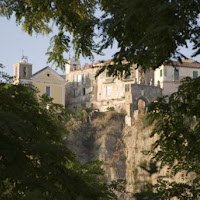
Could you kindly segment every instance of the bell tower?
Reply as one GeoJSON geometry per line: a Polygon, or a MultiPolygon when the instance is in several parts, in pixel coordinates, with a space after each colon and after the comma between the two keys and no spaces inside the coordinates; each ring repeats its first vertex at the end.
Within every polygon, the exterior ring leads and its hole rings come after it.
{"type": "Polygon", "coordinates": [[[27,56],[22,56],[22,58],[19,62],[14,65],[14,80],[15,78],[14,83],[17,84],[21,82],[22,79],[22,82],[26,82],[25,81],[30,79],[32,75],[32,64],[28,63],[28,60],[27,56]]]}

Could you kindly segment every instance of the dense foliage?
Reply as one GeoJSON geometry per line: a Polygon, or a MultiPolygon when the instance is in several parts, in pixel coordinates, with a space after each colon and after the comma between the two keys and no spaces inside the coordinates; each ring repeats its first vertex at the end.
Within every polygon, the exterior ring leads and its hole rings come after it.
{"type": "Polygon", "coordinates": [[[73,199],[117,199],[112,189],[118,185],[114,184],[109,186],[102,181],[103,170],[99,166],[99,162],[87,163],[80,163],[74,154],[68,149],[64,143],[64,137],[66,137],[67,132],[65,128],[65,124],[67,115],[61,105],[56,105],[46,96],[42,96],[38,102],[37,92],[34,88],[21,85],[13,85],[2,83],[0,85],[0,161],[0,199],[21,199],[46,199],[50,200],[73,199]]]}
{"type": "Polygon", "coordinates": [[[64,53],[69,51],[72,44],[77,55],[83,54],[82,55],[87,57],[92,58],[92,53],[96,51],[96,45],[93,40],[95,35],[94,31],[94,27],[97,23],[97,20],[94,14],[96,2],[95,0],[86,0],[82,1],[78,0],[49,0],[4,0],[0,2],[0,16],[5,16],[9,19],[13,15],[15,15],[17,24],[21,24],[24,31],[31,35],[33,32],[45,34],[48,34],[53,31],[53,26],[57,26],[58,32],[51,40],[50,45],[47,54],[49,54],[49,62],[53,61],[60,67],[64,70],[64,64],[68,61],[63,57],[64,53]]]}
{"type": "Polygon", "coordinates": [[[170,199],[171,197],[175,197],[186,200],[199,199],[200,197],[200,133],[200,109],[199,111],[200,103],[200,78],[192,79],[188,78],[183,81],[183,85],[179,86],[178,92],[174,93],[169,97],[164,97],[157,100],[159,101],[152,103],[149,107],[149,111],[148,118],[150,123],[155,125],[151,136],[157,138],[152,147],[153,158],[155,162],[161,163],[161,167],[168,167],[173,181],[169,182],[168,179],[163,179],[159,180],[158,184],[153,187],[155,191],[161,195],[160,199],[170,199]],[[182,181],[178,182],[173,178],[178,174],[182,176],[182,181]]]}
{"type": "Polygon", "coordinates": [[[48,51],[49,57],[49,62],[54,62],[62,69],[67,61],[64,57],[65,53],[69,51],[72,45],[77,56],[81,54],[86,57],[92,58],[94,53],[102,53],[102,50],[108,47],[112,47],[113,43],[117,41],[118,47],[118,52],[114,54],[114,60],[116,65],[113,69],[110,65],[106,66],[115,75],[124,70],[129,71],[130,64],[135,63],[142,66],[144,70],[151,68],[155,68],[168,61],[172,58],[176,58],[180,59],[184,57],[180,52],[179,47],[187,47],[187,42],[191,43],[195,51],[194,55],[200,54],[200,44],[199,39],[200,29],[198,21],[200,12],[199,0],[190,1],[186,0],[115,0],[108,1],[106,0],[59,0],[2,0],[0,3],[0,16],[4,16],[8,18],[15,14],[17,24],[22,24],[23,30],[32,35],[33,32],[47,34],[53,31],[53,25],[57,27],[58,33],[53,37],[48,51]],[[125,65],[123,64],[124,59],[129,62],[125,65]]]}
{"type": "MultiPolygon", "coordinates": [[[[112,44],[115,39],[118,43],[119,51],[114,56],[115,63],[121,63],[124,58],[128,61],[142,66],[144,70],[151,68],[155,68],[168,61],[172,58],[182,59],[182,55],[179,48],[183,46],[187,47],[187,42],[193,43],[193,47],[196,51],[195,55],[200,53],[199,46],[200,27],[198,22],[200,10],[199,5],[200,1],[174,0],[129,0],[113,0],[111,1],[101,0],[102,8],[105,12],[105,14],[102,18],[101,24],[103,28],[102,34],[103,36],[103,49],[112,44]]],[[[116,72],[118,68],[114,68],[112,72],[116,72]]],[[[119,64],[119,70],[123,68],[119,64]]]]}

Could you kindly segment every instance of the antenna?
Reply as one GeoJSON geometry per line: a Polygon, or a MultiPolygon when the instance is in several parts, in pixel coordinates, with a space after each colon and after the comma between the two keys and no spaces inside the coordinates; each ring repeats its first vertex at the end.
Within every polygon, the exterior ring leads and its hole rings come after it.
{"type": "Polygon", "coordinates": [[[22,60],[24,56],[24,50],[22,48],[22,60]]]}
{"type": "Polygon", "coordinates": [[[28,62],[28,56],[24,56],[24,50],[22,48],[22,56],[21,60],[27,62],[28,62]]]}

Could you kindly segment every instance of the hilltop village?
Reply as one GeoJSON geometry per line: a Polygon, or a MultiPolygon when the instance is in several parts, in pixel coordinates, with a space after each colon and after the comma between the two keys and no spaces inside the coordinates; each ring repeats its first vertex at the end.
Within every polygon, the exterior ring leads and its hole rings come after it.
{"type": "MultiPolygon", "coordinates": [[[[46,67],[37,72],[32,75],[32,65],[25,59],[23,59],[14,65],[14,84],[26,83],[35,85],[39,90],[41,94],[45,93],[53,98],[55,103],[61,104],[65,107],[75,110],[80,106],[85,107],[92,107],[102,112],[107,111],[110,107],[120,112],[125,111],[126,113],[126,124],[130,126],[132,122],[141,110],[145,110],[149,103],[153,101],[158,97],[176,92],[181,80],[188,76],[194,78],[198,77],[200,74],[200,63],[191,59],[184,60],[180,63],[173,61],[175,68],[171,65],[163,65],[156,69],[155,71],[151,70],[145,73],[135,65],[132,66],[130,75],[119,78],[114,77],[109,75],[109,74],[106,70],[96,78],[95,77],[97,71],[102,65],[102,63],[96,63],[92,65],[87,64],[83,66],[73,58],[71,58],[66,65],[65,75],[60,75],[50,67],[46,67]]],[[[104,62],[112,62],[111,60],[104,62]]]]}

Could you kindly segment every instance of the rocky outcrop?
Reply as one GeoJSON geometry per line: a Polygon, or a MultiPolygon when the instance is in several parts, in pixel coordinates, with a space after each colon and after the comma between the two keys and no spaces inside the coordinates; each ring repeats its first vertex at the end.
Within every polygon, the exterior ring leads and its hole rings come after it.
{"type": "Polygon", "coordinates": [[[121,179],[125,179],[127,182],[126,188],[128,192],[125,196],[124,194],[119,195],[119,199],[124,200],[134,199],[132,196],[133,192],[139,190],[142,186],[143,182],[147,181],[149,178],[146,172],[139,167],[141,165],[147,165],[149,160],[149,156],[144,154],[149,150],[152,140],[149,136],[152,128],[144,128],[142,122],[143,121],[142,116],[137,119],[134,123],[132,127],[125,126],[124,119],[124,115],[118,113],[114,111],[110,112],[102,113],[96,113],[90,124],[87,120],[76,120],[74,119],[69,122],[67,126],[70,131],[71,132],[66,141],[66,142],[70,149],[76,153],[81,161],[88,161],[99,160],[104,162],[102,166],[105,171],[105,175],[107,182],[114,180],[121,179]]]}

